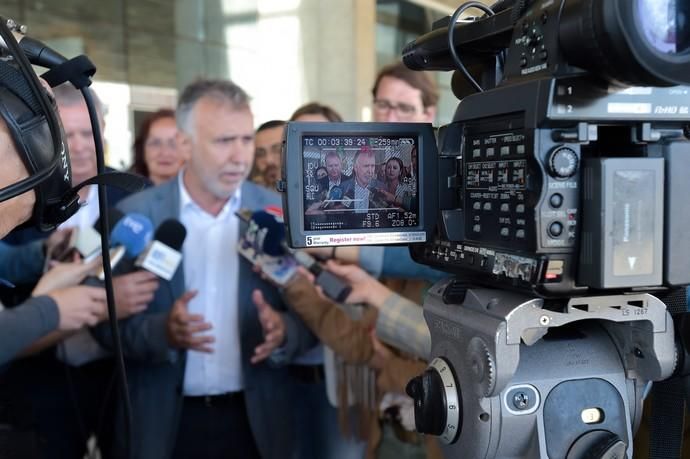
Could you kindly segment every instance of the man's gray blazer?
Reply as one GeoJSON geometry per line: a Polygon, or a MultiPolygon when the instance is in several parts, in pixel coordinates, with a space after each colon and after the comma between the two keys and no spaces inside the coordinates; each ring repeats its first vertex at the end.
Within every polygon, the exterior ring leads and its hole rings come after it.
{"type": "MultiPolygon", "coordinates": [[[[173,304],[185,291],[184,268],[182,264],[169,283],[162,280],[153,300],[146,311],[120,322],[133,410],[133,441],[134,457],[144,459],[169,459],[175,443],[183,399],[182,392],[186,352],[169,348],[166,333],[167,316],[173,304]]],[[[316,340],[301,321],[285,311],[277,290],[260,279],[246,260],[235,252],[227,255],[240,257],[238,290],[239,328],[247,412],[255,439],[263,458],[283,458],[292,449],[293,441],[288,386],[286,369],[266,362],[256,365],[249,363],[256,346],[263,342],[263,335],[256,309],[251,299],[251,292],[256,288],[261,289],[269,302],[275,307],[283,309],[282,316],[286,324],[285,361],[289,360],[315,345],[316,340]]],[[[180,202],[178,180],[174,179],[159,186],[145,190],[122,201],[117,207],[124,212],[138,212],[150,218],[155,227],[168,218],[179,219],[180,202]]],[[[245,180],[241,189],[241,208],[258,210],[270,205],[281,205],[278,195],[245,180]]],[[[124,428],[120,409],[117,438],[116,458],[122,454],[124,428]]],[[[112,345],[107,324],[95,332],[103,343],[112,345]]],[[[241,458],[241,452],[228,453],[241,458]]],[[[240,234],[245,230],[241,225],[240,234]]]]}

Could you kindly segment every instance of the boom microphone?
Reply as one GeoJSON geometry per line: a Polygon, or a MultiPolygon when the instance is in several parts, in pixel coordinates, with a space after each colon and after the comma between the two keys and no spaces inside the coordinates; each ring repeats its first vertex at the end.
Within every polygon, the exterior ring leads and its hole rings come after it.
{"type": "MultiPolygon", "coordinates": [[[[31,64],[48,68],[52,68],[65,62],[67,59],[59,53],[55,51],[45,44],[40,41],[25,35],[26,31],[26,26],[18,24],[13,19],[7,19],[6,24],[20,48],[24,53],[31,64]]],[[[0,47],[6,50],[10,50],[4,38],[0,37],[0,47]]]]}
{"type": "Polygon", "coordinates": [[[329,271],[322,268],[315,258],[305,252],[292,249],[287,245],[285,237],[286,236],[285,225],[277,220],[274,215],[262,210],[252,213],[251,220],[260,228],[257,244],[261,251],[267,255],[276,257],[288,255],[293,257],[299,264],[309,270],[315,277],[315,283],[320,286],[327,297],[336,302],[341,303],[348,297],[352,290],[351,286],[329,271]]]}

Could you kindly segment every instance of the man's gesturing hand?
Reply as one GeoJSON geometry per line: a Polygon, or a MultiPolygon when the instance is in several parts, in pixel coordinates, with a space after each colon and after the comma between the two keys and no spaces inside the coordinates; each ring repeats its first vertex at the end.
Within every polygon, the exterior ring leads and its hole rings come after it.
{"type": "Polygon", "coordinates": [[[174,347],[182,348],[207,353],[212,353],[214,349],[210,346],[215,340],[214,336],[206,335],[198,335],[211,329],[212,325],[204,320],[203,316],[199,314],[190,314],[188,311],[188,304],[196,295],[198,291],[188,291],[183,294],[174,304],[169,316],[167,327],[168,341],[174,347]]]}
{"type": "Polygon", "coordinates": [[[258,310],[258,316],[263,330],[264,338],[264,342],[255,348],[254,355],[250,361],[254,364],[258,363],[264,360],[278,347],[282,344],[285,338],[285,325],[281,315],[274,310],[270,304],[266,302],[261,291],[257,289],[252,293],[252,299],[258,310]]]}

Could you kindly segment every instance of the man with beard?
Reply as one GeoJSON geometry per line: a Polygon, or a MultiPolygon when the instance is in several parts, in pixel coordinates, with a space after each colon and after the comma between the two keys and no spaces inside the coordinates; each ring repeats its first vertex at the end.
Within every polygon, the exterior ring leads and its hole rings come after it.
{"type": "Polygon", "coordinates": [[[255,153],[254,164],[251,176],[251,180],[275,192],[276,184],[280,177],[281,165],[281,147],[285,122],[280,120],[272,120],[260,125],[256,132],[255,141],[255,153]]]}
{"type": "MultiPolygon", "coordinates": [[[[131,384],[133,412],[136,423],[132,441],[133,457],[145,459],[240,457],[245,458],[281,458],[294,447],[292,427],[284,414],[290,409],[289,394],[282,383],[288,375],[283,365],[315,344],[315,339],[302,323],[286,312],[276,289],[263,282],[237,250],[239,236],[246,229],[235,212],[241,209],[254,211],[281,204],[279,196],[247,181],[255,151],[253,121],[247,94],[233,82],[220,80],[199,80],[186,87],[180,97],[176,113],[178,128],[177,144],[186,159],[186,165],[175,179],[130,197],[117,206],[124,212],[138,212],[150,218],[155,226],[170,218],[180,220],[186,229],[182,264],[170,281],[162,281],[146,311],[122,322],[123,343],[131,384]],[[262,302],[265,295],[279,310],[255,307],[251,300],[262,302]]],[[[100,327],[97,334],[105,344],[112,346],[112,338],[107,327],[100,327]]],[[[125,457],[124,444],[118,444],[115,456],[125,457]]],[[[124,418],[119,415],[118,433],[123,434],[124,418]]]]}

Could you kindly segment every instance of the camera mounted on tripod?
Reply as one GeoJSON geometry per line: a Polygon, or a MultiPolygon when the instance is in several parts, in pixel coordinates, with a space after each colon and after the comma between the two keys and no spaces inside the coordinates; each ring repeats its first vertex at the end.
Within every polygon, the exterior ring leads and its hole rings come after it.
{"type": "Polygon", "coordinates": [[[409,69],[455,71],[452,88],[460,102],[451,123],[438,129],[435,144],[424,126],[413,128],[394,123],[359,123],[316,127],[290,122],[286,130],[286,156],[283,186],[291,242],[294,246],[408,243],[414,259],[458,277],[434,285],[423,308],[432,339],[431,367],[407,388],[414,401],[418,430],[440,436],[447,457],[495,458],[547,458],[632,457],[632,437],[640,422],[643,401],[651,383],[686,371],[681,363],[688,350],[676,334],[670,312],[681,313],[687,309],[685,286],[690,284],[690,142],[690,78],[690,4],[677,0],[528,0],[499,2],[491,8],[474,1],[460,6],[452,17],[436,22],[432,31],[406,46],[401,56],[409,69]],[[413,149],[417,152],[414,207],[392,209],[349,206],[309,216],[315,183],[309,176],[309,164],[339,148],[338,138],[374,146],[378,163],[394,154],[406,161],[413,149]],[[471,7],[481,9],[481,16],[459,22],[460,15],[471,7]]]}

